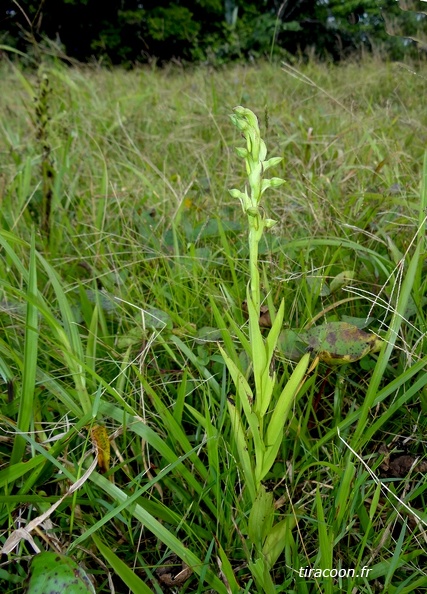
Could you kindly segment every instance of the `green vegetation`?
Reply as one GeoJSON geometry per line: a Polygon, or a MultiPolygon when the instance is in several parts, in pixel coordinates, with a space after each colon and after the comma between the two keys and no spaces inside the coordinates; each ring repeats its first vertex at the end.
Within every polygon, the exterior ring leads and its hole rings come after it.
{"type": "Polygon", "coordinates": [[[324,0],[284,2],[280,0],[149,0],[142,1],[124,0],[104,4],[101,11],[97,0],[25,0],[19,3],[14,0],[3,0],[0,9],[0,43],[37,56],[42,46],[48,54],[60,55],[66,63],[85,62],[96,60],[106,64],[120,64],[127,67],[137,64],[175,61],[219,65],[238,60],[298,56],[313,56],[338,60],[357,52],[381,52],[391,59],[401,59],[409,53],[425,56],[427,33],[425,8],[421,1],[371,0],[324,0]]]}
{"type": "Polygon", "coordinates": [[[427,426],[425,223],[427,203],[427,157],[426,70],[424,65],[386,64],[371,59],[362,64],[234,67],[220,71],[67,69],[47,64],[35,75],[4,65],[0,101],[0,380],[2,387],[0,461],[0,541],[9,555],[0,568],[0,591],[23,593],[31,559],[37,549],[65,553],[93,578],[96,593],[139,592],[299,593],[408,592],[426,590],[425,561],[426,488],[425,437],[427,426]],[[332,341],[324,329],[345,329],[366,344],[344,353],[341,334],[332,341]],[[232,110],[240,104],[258,114],[260,137],[246,110],[232,110]],[[355,575],[328,576],[329,569],[355,569],[355,575]],[[322,358],[297,350],[302,338],[322,358]],[[337,354],[348,365],[327,366],[337,354]],[[26,525],[31,535],[13,532],[26,525]]]}

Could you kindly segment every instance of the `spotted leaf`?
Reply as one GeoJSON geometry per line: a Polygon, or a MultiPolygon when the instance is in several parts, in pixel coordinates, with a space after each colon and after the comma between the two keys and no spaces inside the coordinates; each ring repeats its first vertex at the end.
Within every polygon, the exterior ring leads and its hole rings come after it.
{"type": "Polygon", "coordinates": [[[299,338],[308,345],[308,349],[318,356],[321,360],[330,365],[339,365],[358,361],[368,354],[379,351],[381,348],[383,341],[373,334],[365,332],[353,325],[345,322],[330,322],[319,326],[315,326],[304,332],[300,333],[299,338]]]}
{"type": "Polygon", "coordinates": [[[52,552],[45,552],[37,555],[33,558],[30,568],[30,574],[27,594],[57,594],[59,591],[62,594],[95,594],[95,590],[91,582],[85,572],[71,558],[64,555],[52,552]]]}

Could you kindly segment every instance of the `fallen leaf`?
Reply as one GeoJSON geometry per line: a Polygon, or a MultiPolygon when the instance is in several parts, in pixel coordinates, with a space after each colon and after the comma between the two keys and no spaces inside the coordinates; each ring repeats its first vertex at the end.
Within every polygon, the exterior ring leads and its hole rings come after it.
{"type": "Polygon", "coordinates": [[[306,331],[299,334],[299,338],[308,345],[308,349],[318,356],[320,360],[330,365],[339,365],[358,361],[368,354],[379,351],[382,345],[383,341],[374,334],[365,332],[353,325],[343,322],[330,322],[319,326],[315,326],[306,331]]]}
{"type": "MultiPolygon", "coordinates": [[[[265,305],[261,305],[260,310],[259,323],[260,327],[265,328],[271,328],[272,325],[271,318],[268,307],[265,305]]],[[[244,313],[247,318],[248,313],[248,309],[246,300],[242,302],[242,310],[244,313]]]]}
{"type": "Polygon", "coordinates": [[[160,567],[156,570],[156,574],[160,582],[165,585],[171,587],[177,587],[183,585],[191,575],[192,571],[187,565],[183,563],[177,555],[173,554],[165,561],[164,565],[160,567]]]}

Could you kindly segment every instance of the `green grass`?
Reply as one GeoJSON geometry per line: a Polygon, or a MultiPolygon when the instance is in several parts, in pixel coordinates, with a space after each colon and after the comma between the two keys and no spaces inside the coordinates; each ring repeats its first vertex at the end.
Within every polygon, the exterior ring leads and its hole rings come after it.
{"type": "MultiPolygon", "coordinates": [[[[166,591],[156,572],[175,555],[194,571],[172,589],[178,592],[379,592],[427,591],[425,530],[426,486],[424,467],[427,401],[425,221],[427,202],[427,161],[426,66],[365,61],[361,64],[233,67],[223,70],[104,70],[96,67],[67,70],[57,65],[44,67],[50,81],[43,133],[34,107],[39,91],[37,76],[3,65],[0,106],[0,381],[2,388],[0,459],[0,542],[58,501],[89,467],[93,454],[88,428],[103,422],[111,439],[111,469],[105,474],[95,471],[50,514],[51,524],[31,533],[41,551],[57,546],[93,575],[96,592],[125,592],[166,591]],[[256,112],[269,155],[284,157],[271,173],[287,183],[266,193],[263,207],[267,216],[279,221],[260,243],[261,298],[272,314],[284,299],[284,327],[301,328],[312,322],[370,318],[369,329],[386,340],[382,352],[330,372],[322,363],[309,375],[293,403],[276,460],[263,483],[274,503],[274,518],[254,519],[253,504],[240,454],[251,438],[244,421],[239,434],[226,404],[236,393],[219,346],[253,386],[248,323],[242,307],[249,278],[247,226],[240,204],[227,191],[246,184],[244,167],[234,148],[244,142],[228,117],[237,104],[256,112]],[[398,477],[384,469],[382,443],[392,450],[391,460],[404,452],[418,460],[408,473],[398,477]],[[299,569],[363,568],[370,568],[369,577],[302,577],[299,569]],[[47,182],[52,183],[50,234],[43,231],[39,214],[47,182]],[[267,577],[255,552],[261,548],[273,565],[267,577]],[[351,271],[353,279],[342,285],[339,274],[351,271]],[[52,181],[45,171],[48,160],[55,172],[52,181]]],[[[22,540],[0,567],[0,591],[22,593],[33,546],[22,540]]],[[[275,394],[281,394],[296,364],[278,350],[274,362],[277,374],[275,394]]]]}

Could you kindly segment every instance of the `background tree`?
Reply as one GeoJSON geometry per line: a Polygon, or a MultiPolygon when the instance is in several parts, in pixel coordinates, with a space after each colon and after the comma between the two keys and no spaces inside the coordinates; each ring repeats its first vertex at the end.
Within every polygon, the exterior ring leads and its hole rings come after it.
{"type": "Polygon", "coordinates": [[[156,59],[162,62],[173,59],[188,61],[220,63],[241,59],[257,58],[262,56],[303,54],[309,51],[320,57],[332,57],[335,61],[361,48],[371,51],[376,46],[392,58],[400,58],[412,48],[426,48],[426,30],[425,4],[416,0],[364,0],[295,0],[291,2],[272,0],[150,0],[141,3],[137,0],[108,0],[100,5],[99,0],[23,0],[18,4],[9,0],[2,3],[0,21],[0,41],[26,51],[30,35],[38,42],[48,39],[60,43],[66,55],[84,62],[93,58],[115,64],[135,64],[156,59]]]}

